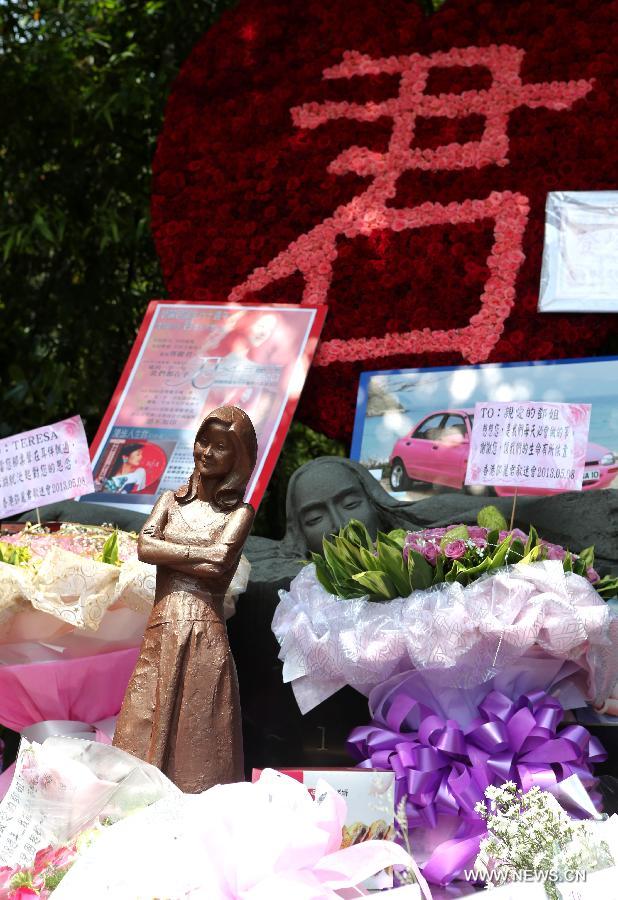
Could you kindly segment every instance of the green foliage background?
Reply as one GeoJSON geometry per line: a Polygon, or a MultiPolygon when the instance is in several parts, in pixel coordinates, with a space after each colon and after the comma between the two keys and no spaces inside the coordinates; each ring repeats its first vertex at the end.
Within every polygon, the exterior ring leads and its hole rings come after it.
{"type": "Polygon", "coordinates": [[[0,182],[3,196],[0,211],[0,349],[2,394],[0,436],[80,412],[92,434],[112,392],[149,298],[165,295],[148,223],[151,163],[171,81],[196,40],[231,0],[114,0],[50,2],[9,2],[0,3],[0,108],[3,112],[0,139],[0,182]]]}

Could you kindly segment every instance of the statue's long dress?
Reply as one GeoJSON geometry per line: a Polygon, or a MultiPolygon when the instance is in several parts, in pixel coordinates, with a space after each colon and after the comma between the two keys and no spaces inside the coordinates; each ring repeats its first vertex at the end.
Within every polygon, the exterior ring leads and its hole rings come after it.
{"type": "MultiPolygon", "coordinates": [[[[227,547],[229,568],[220,576],[198,577],[158,564],[154,607],[148,623],[137,664],[127,690],[117,724],[114,745],[158,767],[184,792],[198,793],[216,784],[240,781],[244,778],[240,703],[235,665],[229,646],[223,611],[224,595],[236,569],[242,546],[227,547]]],[[[206,556],[210,548],[220,561],[222,548],[219,541],[231,513],[219,512],[205,503],[208,513],[197,526],[183,517],[183,507],[176,501],[172,492],[166,492],[157,503],[142,533],[146,537],[163,538],[168,545],[197,545],[206,556]]]]}

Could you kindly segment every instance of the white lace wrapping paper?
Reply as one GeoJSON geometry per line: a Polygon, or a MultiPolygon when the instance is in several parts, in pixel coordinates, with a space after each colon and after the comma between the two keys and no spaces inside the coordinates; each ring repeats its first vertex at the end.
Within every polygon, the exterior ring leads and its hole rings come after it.
{"type": "Polygon", "coordinates": [[[581,667],[585,698],[600,702],[609,694],[618,676],[618,618],[585,578],[565,572],[559,560],[504,568],[469,585],[445,584],[386,602],[371,602],[366,599],[343,600],[328,593],[317,580],[313,564],[305,567],[293,581],[288,592],[283,591],[271,626],[280,646],[284,682],[291,682],[300,709],[304,714],[347,684],[366,695],[392,675],[412,669],[432,669],[432,683],[446,687],[472,687],[483,683],[526,654],[544,652],[550,657],[571,661],[581,667]]]}
{"type": "MultiPolygon", "coordinates": [[[[135,558],[128,559],[120,566],[109,565],[77,554],[59,547],[51,547],[36,570],[0,563],[0,664],[16,664],[51,659],[77,657],[139,645],[154,601],[156,568],[135,558]]],[[[224,607],[226,618],[234,613],[236,597],[246,589],[251,565],[243,555],[227,594],[224,607]]]]}

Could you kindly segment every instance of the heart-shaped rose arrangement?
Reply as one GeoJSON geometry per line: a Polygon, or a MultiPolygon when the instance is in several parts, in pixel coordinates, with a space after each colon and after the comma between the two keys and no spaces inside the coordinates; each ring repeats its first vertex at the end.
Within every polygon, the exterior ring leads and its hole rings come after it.
{"type": "Polygon", "coordinates": [[[370,369],[594,355],[617,329],[615,316],[537,314],[546,193],[550,191],[615,188],[614,138],[618,83],[618,2],[546,0],[542,3],[450,0],[433,17],[424,18],[418,4],[398,0],[385,4],[372,0],[291,3],[278,0],[241,0],[195,47],[173,87],[154,163],[153,230],[171,298],[326,304],[330,312],[300,410],[301,419],[332,436],[347,437],[351,431],[359,371],[370,369]]]}

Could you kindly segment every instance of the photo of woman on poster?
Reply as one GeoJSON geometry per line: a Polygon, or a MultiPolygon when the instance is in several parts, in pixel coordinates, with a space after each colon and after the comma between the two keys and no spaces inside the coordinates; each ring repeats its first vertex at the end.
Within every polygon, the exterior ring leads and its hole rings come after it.
{"type": "Polygon", "coordinates": [[[115,493],[133,493],[143,490],[146,485],[146,472],[142,465],[143,443],[127,443],[123,447],[118,460],[104,483],[104,490],[115,493]]]}

